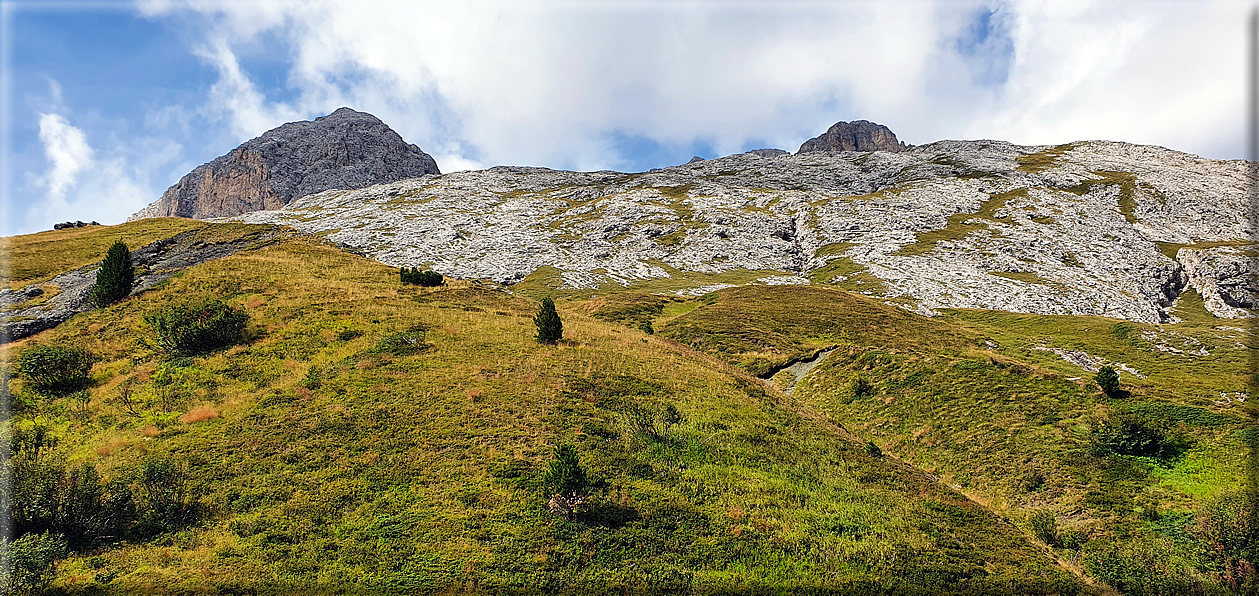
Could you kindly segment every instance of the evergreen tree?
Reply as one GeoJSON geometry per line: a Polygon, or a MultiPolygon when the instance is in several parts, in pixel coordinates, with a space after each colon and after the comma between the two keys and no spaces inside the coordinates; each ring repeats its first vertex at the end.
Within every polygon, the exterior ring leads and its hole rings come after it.
{"type": "Polygon", "coordinates": [[[109,249],[101,267],[98,271],[96,281],[89,295],[89,301],[98,308],[102,308],[129,295],[134,282],[134,273],[129,251],[126,245],[121,240],[117,240],[109,249]]]}
{"type": "Polygon", "coordinates": [[[534,321],[538,329],[537,334],[537,341],[541,343],[554,344],[561,338],[563,333],[562,326],[562,322],[555,308],[553,301],[549,297],[543,299],[541,307],[537,315],[535,316],[534,321]]]}
{"type": "Polygon", "coordinates": [[[1120,394],[1120,387],[1119,376],[1115,370],[1109,366],[1102,366],[1095,378],[1100,387],[1107,396],[1115,397],[1120,394]]]}

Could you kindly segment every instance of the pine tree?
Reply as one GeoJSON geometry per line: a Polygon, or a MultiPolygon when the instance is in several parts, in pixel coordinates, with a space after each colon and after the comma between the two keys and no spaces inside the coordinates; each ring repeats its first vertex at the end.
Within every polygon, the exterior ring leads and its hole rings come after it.
{"type": "Polygon", "coordinates": [[[537,315],[535,316],[534,321],[538,329],[537,336],[537,341],[541,343],[554,344],[563,337],[562,322],[555,308],[553,301],[549,297],[543,299],[541,307],[537,315]]]}
{"type": "Polygon", "coordinates": [[[1116,397],[1120,395],[1120,385],[1119,376],[1115,370],[1109,366],[1103,366],[1096,375],[1095,380],[1106,395],[1112,397],[1116,397]]]}
{"type": "Polygon", "coordinates": [[[129,295],[134,282],[134,273],[129,251],[126,245],[121,240],[117,240],[109,249],[101,267],[98,271],[96,281],[89,295],[89,301],[98,308],[102,308],[129,295]]]}

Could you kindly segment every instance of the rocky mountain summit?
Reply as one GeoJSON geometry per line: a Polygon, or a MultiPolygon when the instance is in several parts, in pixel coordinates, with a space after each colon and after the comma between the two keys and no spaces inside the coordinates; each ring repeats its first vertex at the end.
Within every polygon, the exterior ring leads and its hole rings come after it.
{"type": "Polygon", "coordinates": [[[382,183],[440,173],[435,161],[416,145],[408,144],[394,131],[375,116],[347,108],[340,108],[331,114],[313,120],[285,124],[243,144],[227,154],[197,168],[167,190],[160,199],[130,217],[129,221],[149,217],[172,216],[201,219],[231,216],[258,210],[282,208],[296,198],[331,189],[351,190],[382,183]]]}
{"type": "Polygon", "coordinates": [[[795,154],[741,154],[640,173],[554,171],[545,168],[507,167],[414,178],[351,191],[333,190],[303,197],[280,209],[244,214],[243,221],[282,224],[318,235],[394,266],[426,266],[447,275],[509,284],[530,281],[571,289],[637,285],[694,293],[747,282],[824,284],[858,291],[925,314],[952,307],[996,309],[1032,313],[1101,315],[1145,322],[1173,322],[1172,305],[1186,293],[1200,294],[1207,309],[1221,317],[1248,316],[1259,295],[1254,273],[1255,231],[1247,200],[1248,176],[1245,161],[1215,161],[1158,147],[1096,141],[1027,148],[1000,141],[943,141],[895,152],[805,151],[795,154]]]}
{"type": "Polygon", "coordinates": [[[830,127],[825,133],[802,144],[797,153],[819,152],[882,151],[898,152],[908,150],[911,146],[897,140],[896,135],[885,126],[863,120],[849,122],[839,122],[830,127]]]}

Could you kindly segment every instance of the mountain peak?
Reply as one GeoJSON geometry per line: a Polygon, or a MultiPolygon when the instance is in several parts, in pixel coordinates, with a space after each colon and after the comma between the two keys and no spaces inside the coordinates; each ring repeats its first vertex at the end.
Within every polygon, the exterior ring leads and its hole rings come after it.
{"type": "Polygon", "coordinates": [[[829,128],[825,133],[802,144],[797,153],[820,152],[875,151],[885,151],[898,152],[913,147],[897,140],[892,131],[883,125],[864,120],[857,120],[850,122],[840,121],[829,128]]]}
{"type": "Polygon", "coordinates": [[[195,169],[166,191],[160,199],[128,218],[134,220],[149,217],[175,216],[202,219],[231,216],[259,210],[278,209],[300,197],[331,189],[353,190],[373,185],[431,174],[441,174],[436,162],[416,145],[406,143],[398,133],[372,114],[344,107],[314,120],[290,122],[270,130],[216,159],[195,169]]]}

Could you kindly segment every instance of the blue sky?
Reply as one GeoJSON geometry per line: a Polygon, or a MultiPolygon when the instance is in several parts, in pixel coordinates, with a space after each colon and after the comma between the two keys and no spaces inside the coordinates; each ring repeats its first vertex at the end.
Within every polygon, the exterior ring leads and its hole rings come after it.
{"type": "Polygon", "coordinates": [[[1239,2],[1188,3],[983,1],[815,2],[445,2],[312,0],[80,2],[1,2],[4,20],[3,235],[31,233],[72,218],[114,224],[151,202],[189,170],[286,121],[315,118],[345,105],[373,113],[436,158],[443,172],[512,163],[566,169],[639,171],[766,146],[793,150],[837,121],[863,119],[884,123],[910,144],[949,138],[998,138],[1026,145],[1099,138],[1161,145],[1213,158],[1244,158],[1245,19],[1252,5],[1239,2]]]}

